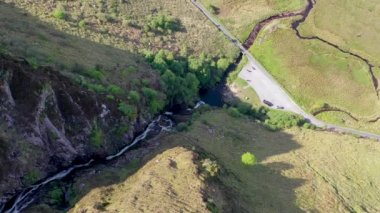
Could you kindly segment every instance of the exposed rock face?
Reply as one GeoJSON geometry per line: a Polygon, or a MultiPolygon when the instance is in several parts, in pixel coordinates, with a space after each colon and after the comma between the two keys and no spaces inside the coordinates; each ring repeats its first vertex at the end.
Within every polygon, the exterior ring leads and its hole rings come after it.
{"type": "Polygon", "coordinates": [[[34,69],[25,61],[21,59],[15,59],[8,56],[0,56],[0,120],[1,164],[8,163],[10,167],[17,167],[18,169],[9,170],[3,167],[0,173],[0,195],[11,194],[25,185],[22,180],[32,171],[39,171],[34,179],[38,179],[55,172],[60,168],[68,166],[76,160],[84,160],[93,157],[101,157],[115,152],[128,143],[136,132],[142,131],[151,116],[141,116],[135,121],[130,121],[121,114],[117,108],[117,102],[108,99],[104,96],[84,89],[76,84],[72,80],[49,67],[34,69]],[[104,139],[99,147],[93,145],[90,140],[90,136],[95,127],[101,131],[104,139]],[[130,126],[128,132],[120,135],[115,133],[118,126],[127,124],[130,126]]]}

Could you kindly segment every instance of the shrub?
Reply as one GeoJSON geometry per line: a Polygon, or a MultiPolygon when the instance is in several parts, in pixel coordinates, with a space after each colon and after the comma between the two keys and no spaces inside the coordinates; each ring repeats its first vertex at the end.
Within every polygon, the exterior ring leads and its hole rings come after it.
{"type": "Polygon", "coordinates": [[[123,126],[119,126],[116,130],[116,135],[120,137],[127,133],[129,131],[130,127],[127,125],[121,125],[123,126]]]}
{"type": "Polygon", "coordinates": [[[37,59],[34,57],[30,57],[32,58],[28,58],[26,59],[29,64],[30,64],[33,69],[37,69],[39,67],[39,63],[37,59]]]}
{"type": "Polygon", "coordinates": [[[87,75],[87,76],[97,80],[102,80],[104,79],[104,75],[102,71],[98,69],[94,68],[94,69],[89,70],[84,73],[87,75]]]}
{"type": "Polygon", "coordinates": [[[64,20],[65,19],[67,15],[65,11],[61,8],[57,8],[53,11],[52,15],[53,17],[60,20],[64,20]]]}
{"type": "Polygon", "coordinates": [[[212,213],[218,213],[220,212],[218,208],[217,207],[214,202],[210,201],[208,201],[207,204],[207,209],[212,213]]]}
{"type": "Polygon", "coordinates": [[[203,169],[204,168],[208,175],[209,176],[213,177],[217,175],[220,169],[220,168],[216,161],[213,161],[207,158],[208,159],[205,159],[201,161],[202,165],[203,169]]]}
{"type": "Polygon", "coordinates": [[[187,131],[188,129],[188,124],[184,122],[182,122],[178,124],[176,128],[178,131],[182,132],[183,131],[187,131]]]}
{"type": "Polygon", "coordinates": [[[81,20],[80,22],[79,20],[78,26],[81,28],[85,28],[87,24],[85,20],[81,20]]]}
{"type": "Polygon", "coordinates": [[[110,85],[110,87],[109,85],[107,89],[108,93],[110,93],[112,95],[122,95],[124,92],[122,88],[116,85],[110,85]]]}
{"type": "Polygon", "coordinates": [[[137,111],[136,107],[135,107],[131,105],[129,105],[123,102],[121,102],[118,107],[119,110],[126,116],[131,120],[133,120],[137,118],[137,111]]]}
{"type": "Polygon", "coordinates": [[[230,109],[229,107],[227,111],[228,115],[229,115],[235,118],[237,118],[241,117],[241,114],[238,109],[234,107],[230,107],[230,109]]]}
{"type": "Polygon", "coordinates": [[[256,164],[256,159],[255,155],[251,154],[253,153],[247,152],[245,153],[241,156],[241,160],[244,165],[252,166],[256,164]]]}
{"type": "Polygon", "coordinates": [[[41,176],[39,171],[37,170],[33,170],[31,171],[27,174],[24,176],[23,180],[26,185],[32,184],[36,182],[40,177],[41,176]]]}
{"type": "Polygon", "coordinates": [[[289,112],[277,110],[269,110],[267,113],[267,117],[268,117],[265,121],[265,123],[271,125],[275,126],[279,128],[290,128],[296,126],[301,126],[305,123],[305,119],[302,116],[289,112]]]}
{"type": "Polygon", "coordinates": [[[217,66],[218,70],[224,71],[228,69],[226,68],[228,68],[230,64],[230,60],[226,58],[220,58],[217,62],[217,66]]]}
{"type": "Polygon", "coordinates": [[[130,91],[128,95],[128,99],[133,103],[135,104],[139,103],[141,98],[140,99],[140,95],[137,91],[133,90],[131,91],[130,91]]]}
{"type": "Polygon", "coordinates": [[[90,141],[93,146],[97,148],[101,148],[100,147],[102,144],[104,139],[104,135],[102,129],[100,128],[96,125],[95,126],[92,130],[90,137],[90,141]]]}
{"type": "Polygon", "coordinates": [[[173,17],[162,14],[160,14],[155,16],[154,16],[147,25],[144,26],[144,30],[145,32],[152,31],[152,30],[162,32],[166,32],[170,33],[170,32],[179,30],[180,26],[180,21],[177,19],[173,18],[173,17]]]}
{"type": "Polygon", "coordinates": [[[243,102],[239,102],[241,103],[238,103],[237,108],[240,113],[245,115],[249,115],[253,114],[253,110],[251,105],[247,103],[243,102]]]}
{"type": "Polygon", "coordinates": [[[90,90],[95,92],[98,93],[106,93],[107,91],[107,90],[103,85],[99,84],[85,83],[84,86],[90,90]]]}
{"type": "Polygon", "coordinates": [[[310,129],[316,129],[316,126],[310,123],[307,122],[303,124],[303,128],[310,129]]]}
{"type": "Polygon", "coordinates": [[[54,205],[58,205],[63,203],[64,201],[64,193],[62,189],[56,186],[50,191],[49,190],[48,196],[49,194],[49,202],[54,205]]]}
{"type": "Polygon", "coordinates": [[[218,8],[215,6],[211,4],[210,3],[207,7],[207,8],[212,14],[217,15],[219,12],[219,8],[218,8]]]}

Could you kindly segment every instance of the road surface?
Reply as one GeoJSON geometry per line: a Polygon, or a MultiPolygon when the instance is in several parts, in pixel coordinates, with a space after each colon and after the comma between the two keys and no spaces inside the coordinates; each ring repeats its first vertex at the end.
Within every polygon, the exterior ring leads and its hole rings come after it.
{"type": "Polygon", "coordinates": [[[222,25],[214,18],[202,4],[195,0],[191,0],[194,5],[228,38],[234,45],[238,47],[243,54],[247,57],[248,63],[239,74],[239,77],[247,81],[247,82],[256,92],[262,103],[264,103],[264,100],[268,101],[273,104],[272,108],[279,108],[299,114],[316,126],[322,128],[332,131],[356,135],[362,137],[380,140],[380,135],[339,126],[327,123],[317,119],[303,110],[282,87],[266,70],[238,40],[222,25]]]}

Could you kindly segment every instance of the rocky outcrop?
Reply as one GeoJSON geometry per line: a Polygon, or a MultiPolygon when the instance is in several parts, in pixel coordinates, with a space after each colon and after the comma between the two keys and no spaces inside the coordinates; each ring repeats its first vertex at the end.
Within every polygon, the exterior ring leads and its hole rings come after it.
{"type": "Polygon", "coordinates": [[[152,117],[148,115],[139,115],[136,120],[130,121],[119,112],[116,101],[107,98],[103,95],[92,92],[81,87],[72,80],[49,67],[41,67],[35,70],[24,59],[18,59],[2,55],[0,59],[0,120],[1,158],[1,164],[7,163],[7,167],[1,168],[0,193],[4,200],[18,190],[33,182],[72,164],[73,162],[84,161],[91,158],[102,157],[115,152],[131,141],[135,133],[142,131],[152,117]],[[94,145],[90,139],[94,130],[101,132],[101,144],[94,145]],[[119,132],[118,127],[129,125],[128,132],[119,132]],[[12,166],[19,168],[12,171],[12,166]]]}

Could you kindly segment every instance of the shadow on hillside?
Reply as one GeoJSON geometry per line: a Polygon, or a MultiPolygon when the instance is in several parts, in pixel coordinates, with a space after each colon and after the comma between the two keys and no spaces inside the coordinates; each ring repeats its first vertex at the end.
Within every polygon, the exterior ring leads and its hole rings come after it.
{"type": "MultiPolygon", "coordinates": [[[[144,61],[141,57],[130,52],[78,37],[56,29],[56,27],[37,18],[31,15],[25,11],[10,4],[6,3],[0,1],[0,50],[7,51],[14,55],[25,58],[29,61],[37,65],[55,65],[60,69],[64,68],[71,69],[74,65],[78,64],[88,68],[92,68],[99,65],[103,66],[107,69],[118,68],[128,65],[135,65],[139,61],[144,61]]],[[[104,43],[108,42],[106,37],[98,37],[91,35],[92,39],[97,40],[104,43]]],[[[59,25],[71,24],[62,21],[57,23],[59,25]]],[[[89,34],[82,31],[78,31],[77,34],[89,34]]]]}
{"type": "MultiPolygon", "coordinates": [[[[197,131],[158,136],[150,140],[144,141],[138,148],[131,151],[116,161],[94,167],[90,169],[77,172],[57,185],[66,191],[71,185],[79,192],[77,200],[89,193],[95,187],[105,187],[123,182],[145,163],[164,151],[177,146],[183,146],[191,149],[195,146],[201,154],[201,158],[208,157],[216,160],[223,168],[217,183],[223,194],[223,201],[229,205],[223,207],[225,212],[303,212],[296,205],[295,189],[303,185],[304,179],[291,179],[281,174],[282,172],[293,168],[292,164],[275,159],[263,164],[259,164],[253,167],[246,167],[241,164],[240,159],[242,153],[249,151],[255,154],[259,162],[265,161],[276,156],[288,153],[300,148],[299,144],[293,140],[293,136],[281,131],[273,132],[268,131],[260,125],[252,122],[252,132],[247,131],[247,123],[239,130],[238,126],[227,130],[223,128],[225,119],[221,118],[209,123],[199,122],[194,124],[197,131]],[[131,168],[130,160],[137,159],[143,159],[142,164],[129,170],[128,174],[122,177],[117,173],[126,168],[131,168]]],[[[50,190],[45,190],[42,194],[48,195],[50,190]]],[[[245,118],[238,121],[243,123],[245,118]]],[[[34,210],[42,211],[38,208],[34,210]]]]}

